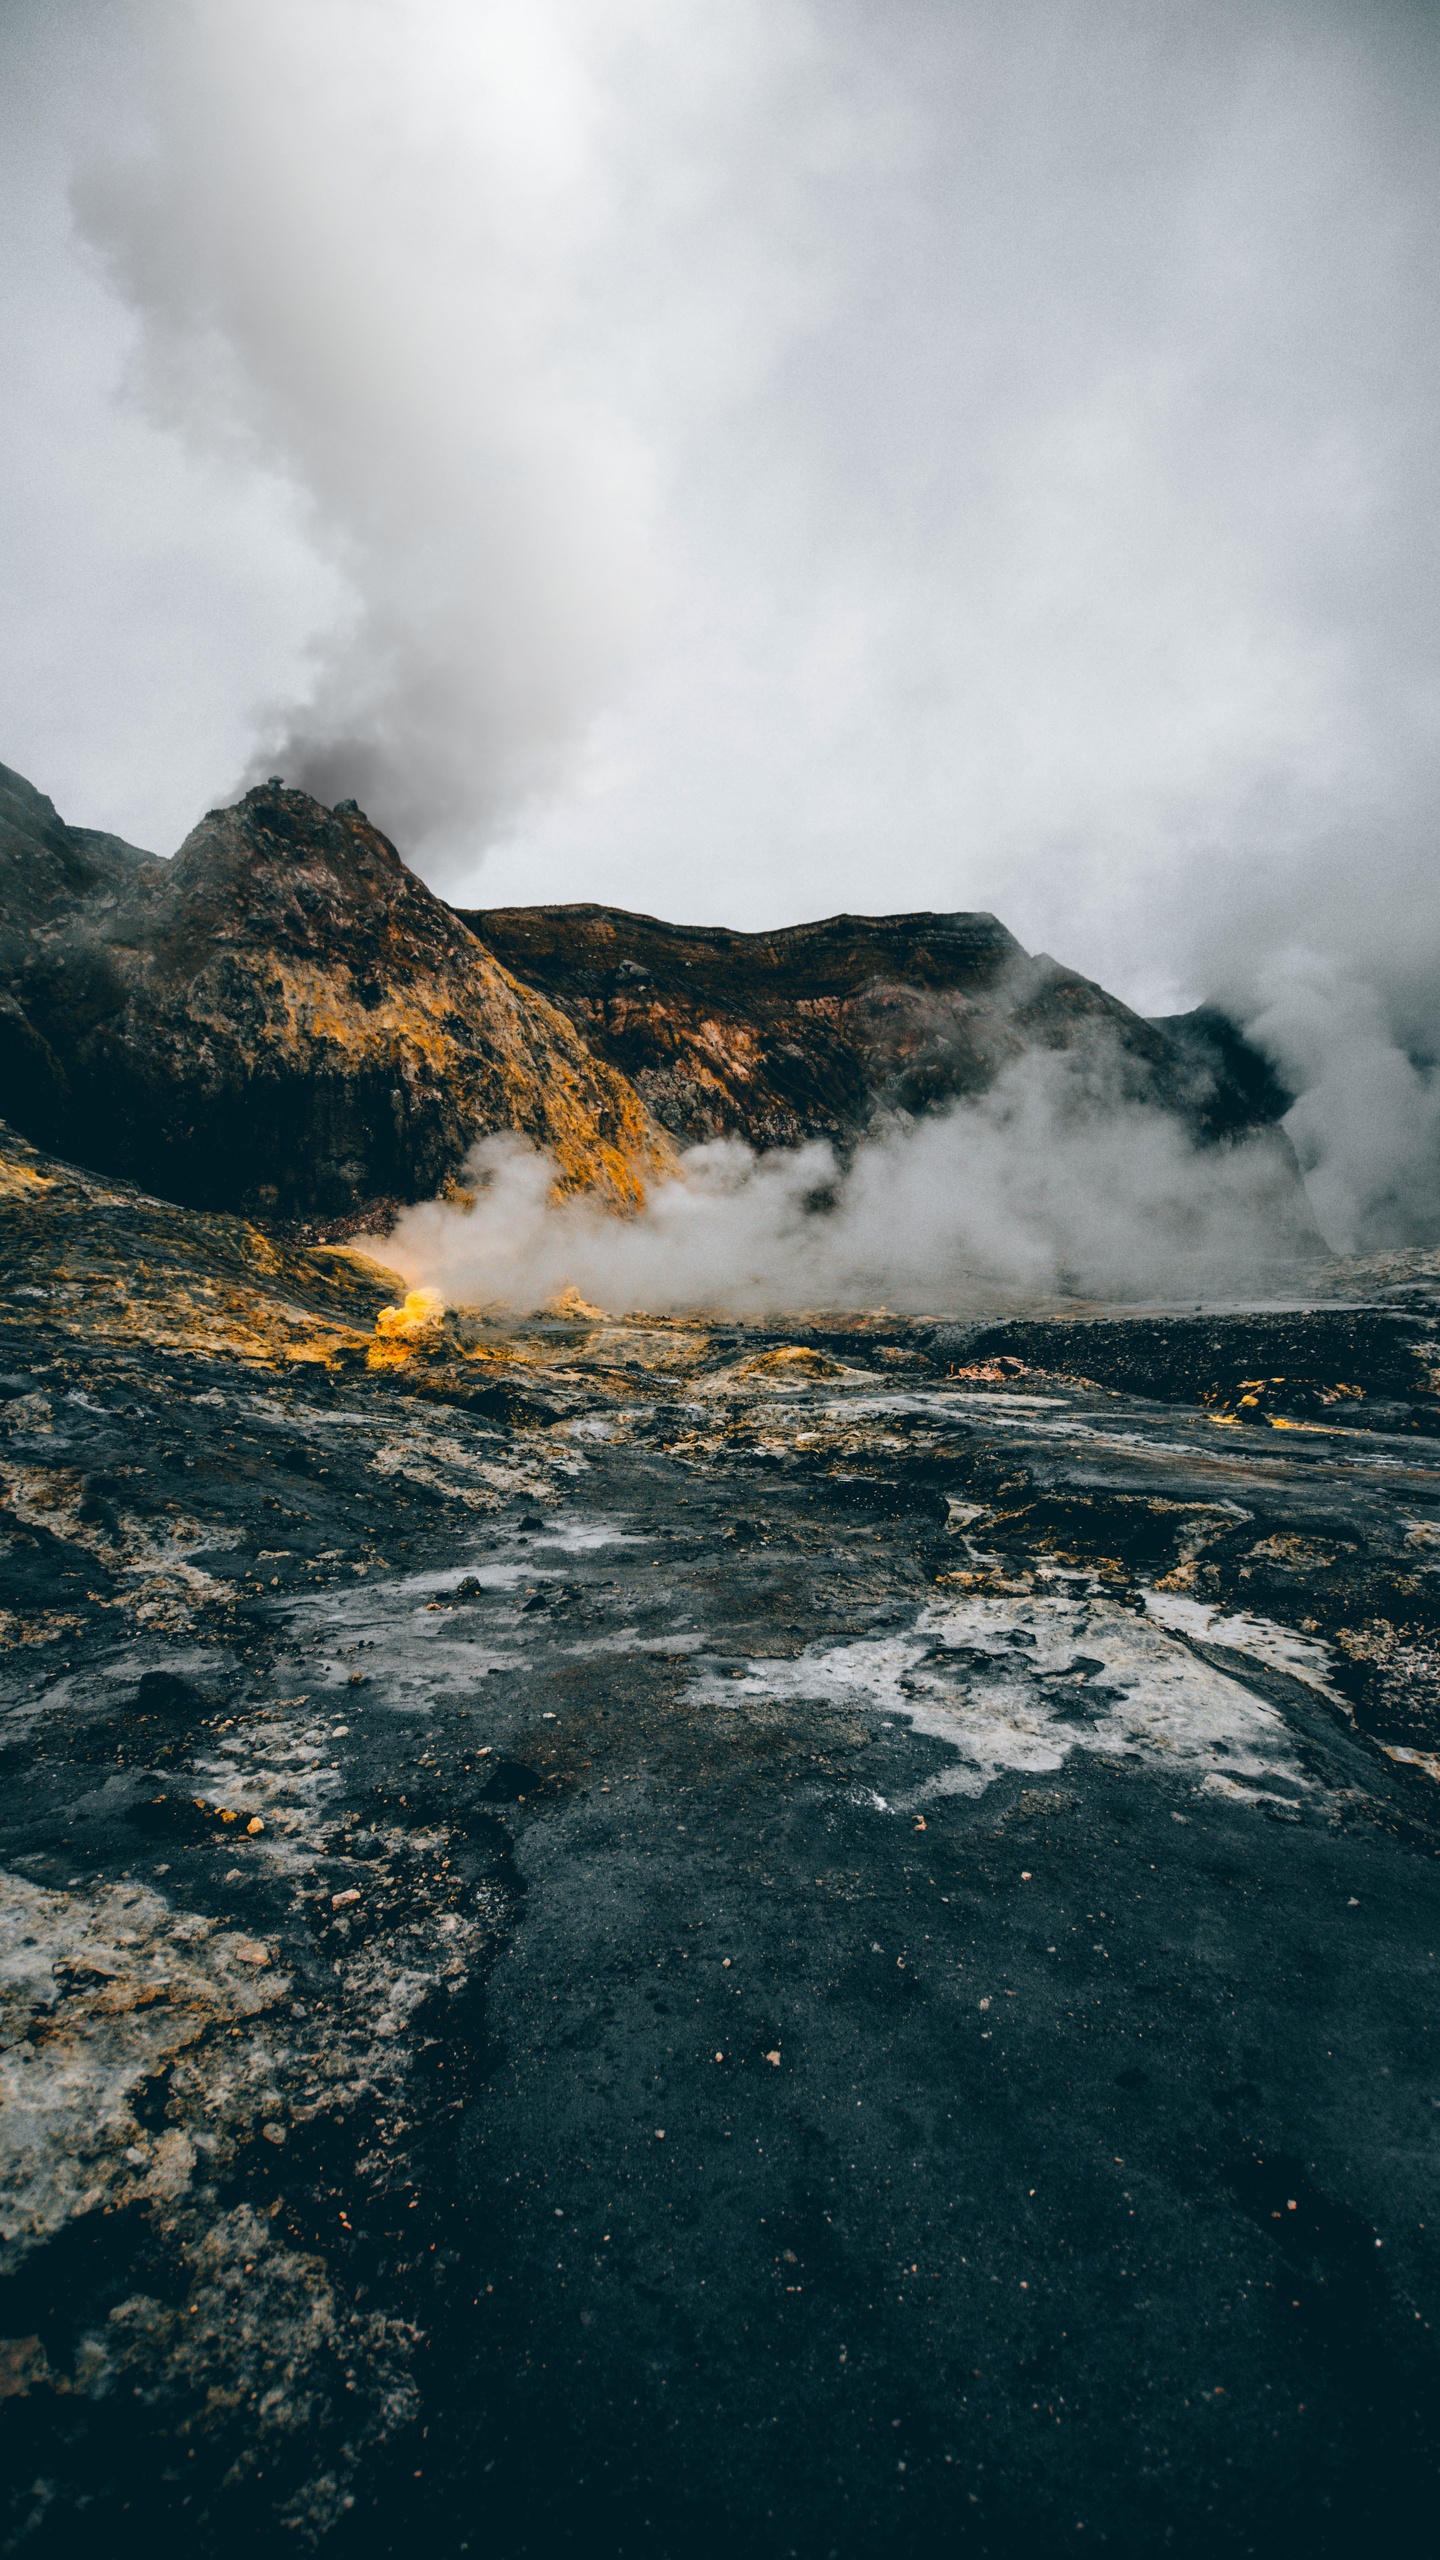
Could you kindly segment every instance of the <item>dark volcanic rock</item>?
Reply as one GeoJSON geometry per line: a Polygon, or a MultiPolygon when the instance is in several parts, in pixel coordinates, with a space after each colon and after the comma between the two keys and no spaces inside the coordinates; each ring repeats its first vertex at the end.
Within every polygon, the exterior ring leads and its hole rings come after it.
{"type": "Polygon", "coordinates": [[[1193,1063],[1199,1109],[1213,1120],[1218,1134],[1246,1123],[1257,1125],[1279,1121],[1297,1097],[1283,1084],[1270,1061],[1248,1041],[1234,1021],[1218,1006],[1203,1003],[1186,1014],[1155,1018],[1153,1027],[1168,1036],[1193,1063]]]}
{"type": "Polygon", "coordinates": [[[1380,1427],[1440,1431],[1440,1334],[1433,1309],[1339,1305],[1285,1310],[1013,1321],[934,1330],[933,1342],[967,1364],[997,1362],[1074,1372],[1130,1394],[1195,1401],[1247,1410],[1333,1409],[1336,1421],[1361,1428],[1384,1416],[1380,1427]]]}
{"type": "Polygon", "coordinates": [[[1041,2560],[1098,2547],[1113,2560],[1328,2560],[1425,2547],[1440,2481],[1433,2186],[1440,1825],[1440,1440],[1290,1429],[1191,1402],[1195,1382],[1287,1366],[1411,1387],[1436,1275],[1407,1304],[1009,1329],[1029,1355],[879,1312],[788,1335],[737,1325],[482,1320],[429,1348],[365,1334],[382,1276],[338,1252],[280,1253],[239,1220],[168,1208],[0,1140],[0,2020],[0,2541],[35,2560],[160,2552],[492,2559],[1041,2560]]]}
{"type": "Polygon", "coordinates": [[[597,905],[469,910],[465,919],[510,970],[562,1006],[593,1047],[632,1080],[661,1124],[686,1141],[733,1134],[757,1146],[791,1146],[821,1136],[846,1147],[887,1114],[917,1115],[988,1089],[1002,1069],[1033,1048],[1090,1050],[1131,1097],[1181,1111],[1207,1137],[1229,1136],[1274,1121],[1273,1098],[1236,1075],[1240,1039],[1231,1058],[1218,1038],[1147,1022],[1095,984],[1043,955],[1033,957],[988,913],[842,916],[767,933],[683,927],[597,905]]]}
{"type": "MultiPolygon", "coordinates": [[[[554,1152],[566,1185],[594,1185],[623,1206],[668,1159],[664,1130],[687,1142],[732,1134],[761,1149],[825,1137],[846,1152],[863,1134],[985,1092],[1008,1065],[1039,1049],[1082,1060],[1102,1102],[1120,1096],[1179,1112],[1204,1140],[1270,1129],[1286,1098],[1225,1017],[1206,1008],[1168,1024],[1147,1023],[1091,981],[1023,948],[991,915],[843,916],[762,935],[682,927],[595,906],[456,912],[432,895],[351,802],[333,810],[273,782],[205,818],[169,863],[95,831],[68,828],[29,783],[0,767],[0,1110],[33,1141],[196,1206],[339,1223],[442,1190],[478,1136],[513,1128],[554,1152]]],[[[1285,1178],[1299,1192],[1286,1140],[1272,1134],[1285,1178]]]]}
{"type": "Polygon", "coordinates": [[[1027,1054],[1064,1053],[1085,1109],[1135,1101],[1178,1114],[1204,1143],[1264,1132],[1275,1156],[1277,1217],[1291,1245],[1314,1246],[1292,1150],[1274,1122],[1286,1099],[1231,1024],[1212,1009],[1157,1025],[1046,956],[1030,956],[992,915],[843,916],[764,934],[685,928],[594,906],[456,912],[430,893],[351,801],[334,810],[273,782],[203,819],[171,862],[63,821],[32,786],[0,767],[0,1112],[35,1143],[193,1206],[346,1229],[447,1188],[477,1137],[513,1129],[554,1154],[564,1187],[590,1187],[624,1208],[674,1159],[670,1142],[734,1136],[761,1150],[825,1138],[846,1155],[859,1139],[983,1093],[1027,1054]]]}
{"type": "Polygon", "coordinates": [[[15,1125],[44,1136],[58,1132],[72,1112],[74,1099],[66,1066],[34,1016],[46,1017],[49,1009],[36,1001],[31,982],[37,955],[52,948],[82,907],[113,908],[156,859],[112,836],[65,826],[50,803],[18,775],[0,765],[0,1098],[0,1105],[15,1125]]]}
{"type": "Polygon", "coordinates": [[[564,1178],[630,1201],[668,1151],[624,1078],[588,1051],[562,1012],[514,982],[351,803],[332,813],[304,793],[268,785],[204,819],[171,862],[63,823],[30,785],[0,768],[0,854],[6,899],[0,937],[0,1109],[33,1140],[202,1208],[241,1208],[282,1218],[338,1217],[439,1191],[479,1135],[515,1128],[554,1152],[564,1178]]]}

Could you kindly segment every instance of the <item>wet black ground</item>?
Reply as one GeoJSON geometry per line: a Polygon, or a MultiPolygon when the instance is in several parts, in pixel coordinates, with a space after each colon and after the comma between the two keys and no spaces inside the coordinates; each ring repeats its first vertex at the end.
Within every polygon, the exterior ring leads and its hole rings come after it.
{"type": "MultiPolygon", "coordinates": [[[[1430,1659],[1440,1443],[1395,1406],[1388,1431],[1270,1425],[1039,1374],[952,1382],[956,1342],[895,1326],[839,1364],[741,1373],[778,1336],[716,1335],[678,1376],[555,1332],[528,1419],[371,1379],[76,1350],[51,1329],[10,1338],[6,1450],[32,1490],[11,1507],[6,1597],[50,1629],[8,1653],[4,1866],[63,1916],[123,1882],[270,1954],[254,2014],[217,2008],[184,2056],[131,2076],[135,2160],[19,2257],[6,2284],[8,2548],[389,2553],[777,2554],[1337,2553],[1420,2543],[1437,2491],[1440,1840],[1430,1659]],[[196,2138],[179,2183],[137,2190],[168,2124],[196,2138]]],[[[43,2001],[26,2050],[40,2064],[109,2029],[103,1965],[63,2036],[43,2001]]]]}

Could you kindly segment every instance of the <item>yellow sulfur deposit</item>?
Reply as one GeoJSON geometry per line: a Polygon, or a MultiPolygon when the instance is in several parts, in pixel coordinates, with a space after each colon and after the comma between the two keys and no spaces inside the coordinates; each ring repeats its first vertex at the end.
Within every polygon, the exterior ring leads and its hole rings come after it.
{"type": "Polygon", "coordinates": [[[574,1286],[564,1286],[546,1302],[545,1313],[556,1317],[582,1321],[601,1320],[604,1311],[586,1300],[574,1286]]]}
{"type": "Polygon", "coordinates": [[[325,1367],[353,1358],[371,1341],[375,1310],[403,1286],[396,1273],[347,1248],[308,1249],[283,1245],[243,1218],[184,1209],[42,1153],[0,1122],[0,1200],[16,1303],[0,1302],[0,1325],[33,1325],[39,1316],[53,1339],[145,1348],[152,1353],[235,1357],[276,1370],[296,1364],[325,1367]]]}
{"type": "Polygon", "coordinates": [[[736,1374],[741,1377],[790,1377],[797,1380],[830,1378],[845,1375],[844,1364],[808,1346],[778,1346],[741,1363],[736,1374]]]}
{"type": "Polygon", "coordinates": [[[376,1315],[375,1329],[378,1336],[411,1340],[434,1329],[444,1311],[444,1299],[438,1291],[426,1288],[408,1292],[401,1307],[386,1305],[376,1315]]]}
{"type": "Polygon", "coordinates": [[[407,1292],[402,1305],[383,1305],[375,1319],[376,1338],[367,1351],[367,1367],[374,1370],[403,1366],[410,1359],[412,1347],[435,1337],[446,1306],[440,1292],[424,1288],[407,1292]]]}

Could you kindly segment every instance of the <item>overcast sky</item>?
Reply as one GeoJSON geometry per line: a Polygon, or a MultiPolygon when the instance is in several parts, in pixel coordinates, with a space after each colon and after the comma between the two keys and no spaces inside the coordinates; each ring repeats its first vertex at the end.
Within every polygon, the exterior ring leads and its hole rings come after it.
{"type": "Polygon", "coordinates": [[[366,804],[437,887],[468,902],[596,899],[751,928],[833,911],[978,906],[1152,1010],[1227,994],[1303,1082],[1323,1081],[1337,1022],[1402,1081],[1429,1147],[1440,914],[1432,836],[1440,733],[1437,218],[1440,214],[1440,22],[1431,6],[1207,0],[166,0],[0,0],[5,386],[3,756],[71,816],[169,851],[204,808],[266,770],[366,804]]]}

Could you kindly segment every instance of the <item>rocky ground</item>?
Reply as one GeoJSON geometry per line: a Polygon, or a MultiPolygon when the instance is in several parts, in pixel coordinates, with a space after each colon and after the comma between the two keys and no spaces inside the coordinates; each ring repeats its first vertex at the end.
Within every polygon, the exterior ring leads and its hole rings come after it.
{"type": "Polygon", "coordinates": [[[3,2548],[354,2554],[780,2555],[1355,2552],[1417,2532],[1437,2488],[1436,1973],[1440,1942],[1440,1405],[1429,1272],[1371,1269],[1308,1307],[988,1327],[874,1317],[782,1324],[386,1316],[386,1278],[351,1256],[282,1252],[239,1220],[173,1211],[5,1142],[0,1441],[4,1544],[3,2548]]]}

